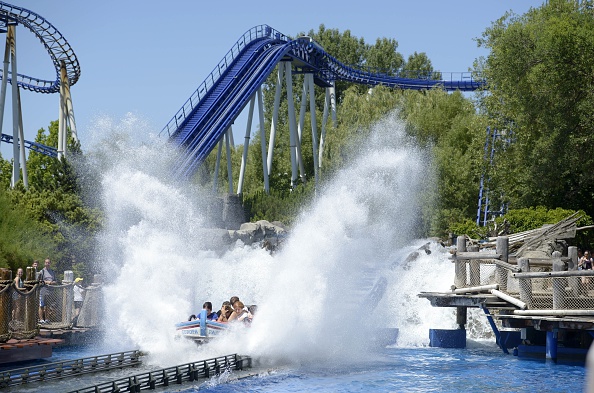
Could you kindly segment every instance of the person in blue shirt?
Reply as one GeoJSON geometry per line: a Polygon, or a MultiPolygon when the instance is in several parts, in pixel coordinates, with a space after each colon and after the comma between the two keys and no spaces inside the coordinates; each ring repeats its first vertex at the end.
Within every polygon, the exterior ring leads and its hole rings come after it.
{"type": "MultiPolygon", "coordinates": [[[[207,320],[212,320],[216,321],[218,319],[218,315],[217,313],[212,311],[212,303],[207,301],[203,305],[203,310],[204,308],[207,312],[207,320]]],[[[192,314],[189,318],[188,321],[190,321],[194,320],[198,318],[200,314],[196,315],[192,314]]]]}

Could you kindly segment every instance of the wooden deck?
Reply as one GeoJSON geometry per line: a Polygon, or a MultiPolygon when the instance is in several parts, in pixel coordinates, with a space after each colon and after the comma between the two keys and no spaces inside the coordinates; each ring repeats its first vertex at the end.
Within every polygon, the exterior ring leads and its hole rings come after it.
{"type": "Polygon", "coordinates": [[[11,339],[4,343],[0,344],[0,364],[4,364],[29,360],[48,358],[52,356],[52,352],[53,346],[63,344],[65,340],[53,338],[46,338],[39,336],[32,339],[22,339],[24,340],[11,339]]]}

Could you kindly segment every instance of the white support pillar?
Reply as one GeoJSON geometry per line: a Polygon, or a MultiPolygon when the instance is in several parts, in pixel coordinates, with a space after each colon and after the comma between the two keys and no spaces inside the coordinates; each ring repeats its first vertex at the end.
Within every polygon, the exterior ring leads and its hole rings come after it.
{"type": "Polygon", "coordinates": [[[232,126],[233,125],[230,125],[228,130],[229,132],[230,144],[233,148],[235,146],[233,133],[232,126]]]}
{"type": "Polygon", "coordinates": [[[291,180],[290,184],[292,188],[297,177],[297,167],[296,148],[297,142],[295,113],[293,96],[292,83],[292,76],[291,63],[286,61],[285,66],[285,78],[287,90],[288,111],[289,119],[290,143],[291,169],[291,180]]]}
{"type": "Polygon", "coordinates": [[[308,74],[304,74],[301,103],[299,121],[297,129],[298,131],[298,139],[301,143],[302,137],[302,130],[304,125],[305,117],[305,113],[307,105],[308,82],[308,74]]]}
{"type": "MultiPolygon", "coordinates": [[[[78,139],[76,126],[72,101],[70,90],[69,79],[68,81],[66,66],[64,61],[61,62],[60,79],[61,85],[60,94],[64,96],[61,97],[61,101],[64,105],[64,107],[60,109],[64,111],[64,119],[62,120],[67,120],[67,124],[70,128],[70,134],[73,138],[76,143],[78,139]]],[[[67,127],[65,124],[64,129],[65,130],[64,137],[64,149],[66,148],[67,142],[67,127]]]]}
{"type": "Polygon", "coordinates": [[[0,95],[0,134],[2,131],[5,106],[7,89],[9,60],[10,59],[11,37],[10,28],[9,33],[6,37],[5,50],[3,65],[3,76],[1,84],[0,95]]]}
{"type": "Polygon", "coordinates": [[[229,194],[233,194],[233,186],[232,165],[231,158],[230,137],[231,129],[229,128],[225,134],[226,147],[227,163],[228,176],[229,190],[229,194]]]}
{"type": "Polygon", "coordinates": [[[12,95],[13,132],[13,170],[11,183],[13,187],[17,184],[20,179],[20,145],[24,142],[19,140],[19,109],[20,111],[18,100],[17,66],[16,55],[16,31],[15,26],[9,26],[7,34],[11,35],[10,49],[11,55],[10,63],[11,61],[12,95]]]}
{"type": "Polygon", "coordinates": [[[336,108],[337,110],[336,101],[336,96],[334,82],[330,88],[330,111],[333,124],[333,127],[337,128],[337,115],[336,108]]]}
{"type": "Polygon", "coordinates": [[[64,82],[63,84],[61,80],[59,92],[59,107],[58,130],[58,136],[57,157],[59,161],[64,155],[66,144],[67,137],[66,132],[67,127],[66,126],[67,119],[66,112],[65,95],[64,90],[65,92],[64,82]]]}
{"type": "Polygon", "coordinates": [[[220,164],[223,144],[224,142],[222,137],[218,144],[218,149],[215,167],[215,170],[213,182],[213,192],[216,193],[218,192],[218,183],[220,164]]]}
{"type": "Polygon", "coordinates": [[[272,118],[271,127],[270,137],[268,149],[267,164],[268,175],[272,174],[271,173],[273,155],[273,151],[275,143],[276,130],[278,121],[278,114],[280,102],[282,87],[282,83],[284,72],[285,67],[284,62],[278,63],[277,81],[275,95],[274,106],[272,118]]]}
{"type": "Polygon", "coordinates": [[[248,119],[246,127],[245,137],[239,177],[238,181],[237,194],[241,194],[243,186],[244,181],[245,169],[247,164],[249,144],[252,124],[254,107],[255,103],[256,95],[254,94],[251,99],[249,109],[248,119]]]}
{"type": "Polygon", "coordinates": [[[316,189],[318,184],[318,155],[317,148],[318,150],[317,141],[317,119],[316,115],[315,94],[314,81],[313,74],[306,74],[306,78],[309,83],[310,112],[312,133],[312,146],[314,165],[314,176],[316,189]]]}
{"type": "Polygon", "coordinates": [[[326,125],[328,117],[329,110],[330,104],[330,89],[326,87],[325,92],[325,99],[323,115],[321,128],[321,132],[318,157],[319,168],[323,167],[322,166],[322,161],[324,145],[326,132],[326,125]]]}
{"type": "Polygon", "coordinates": [[[22,163],[22,169],[23,183],[25,188],[28,188],[28,175],[26,163],[26,155],[24,143],[25,139],[24,138],[24,133],[22,112],[22,108],[20,96],[20,91],[21,90],[17,89],[17,93],[18,111],[19,115],[18,119],[19,125],[20,152],[20,158],[22,163]]]}
{"type": "Polygon", "coordinates": [[[262,162],[263,166],[264,184],[264,188],[267,195],[269,192],[269,181],[267,165],[266,158],[266,140],[264,124],[264,108],[262,92],[261,86],[257,92],[259,111],[259,116],[261,143],[262,162]]]}

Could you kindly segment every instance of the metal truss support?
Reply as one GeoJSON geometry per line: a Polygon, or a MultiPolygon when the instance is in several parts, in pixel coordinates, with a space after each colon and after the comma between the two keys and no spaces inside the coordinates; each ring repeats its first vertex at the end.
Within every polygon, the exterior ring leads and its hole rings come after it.
{"type": "Polygon", "coordinates": [[[247,164],[249,143],[250,141],[251,129],[253,117],[253,113],[255,104],[256,95],[254,94],[251,99],[250,102],[248,118],[246,127],[245,138],[239,176],[237,190],[237,194],[241,194],[243,186],[245,173],[245,169],[247,164]]]}
{"type": "Polygon", "coordinates": [[[315,94],[314,81],[313,74],[306,74],[306,78],[309,83],[310,112],[312,135],[312,149],[314,165],[314,171],[315,185],[317,189],[319,177],[318,170],[318,157],[317,126],[317,122],[315,100],[315,94]]]}
{"type": "Polygon", "coordinates": [[[261,149],[263,169],[264,183],[265,192],[268,194],[269,192],[269,181],[267,163],[266,158],[266,138],[264,124],[264,108],[262,91],[261,86],[257,92],[259,111],[259,116],[261,143],[261,149]]]}
{"type": "Polygon", "coordinates": [[[62,61],[60,71],[60,88],[59,113],[58,136],[58,159],[65,155],[67,149],[68,133],[68,127],[70,127],[71,134],[75,142],[78,141],[77,133],[71,96],[70,91],[70,87],[68,79],[66,66],[64,61],[62,61]]]}
{"type": "Polygon", "coordinates": [[[7,79],[9,63],[11,67],[12,107],[13,125],[13,167],[11,181],[11,186],[14,187],[20,179],[22,169],[24,187],[28,187],[28,179],[26,167],[26,158],[25,151],[21,104],[19,87],[16,81],[17,70],[16,47],[16,25],[10,25],[7,29],[5,52],[3,67],[3,72],[2,85],[0,93],[0,132],[1,134],[4,115],[7,89],[7,79]]]}
{"type": "Polygon", "coordinates": [[[325,143],[326,133],[326,126],[329,114],[330,112],[333,123],[333,126],[336,127],[337,120],[336,117],[336,109],[335,88],[334,86],[326,88],[325,96],[325,100],[323,116],[322,120],[320,141],[319,145],[318,162],[320,170],[322,166],[322,160],[324,147],[325,143]]]}
{"type": "MultiPolygon", "coordinates": [[[[316,187],[318,182],[318,161],[317,130],[317,126],[315,102],[315,95],[313,74],[307,72],[304,76],[300,113],[300,118],[298,126],[298,143],[301,147],[303,129],[305,120],[305,114],[308,102],[307,98],[309,93],[310,112],[312,135],[312,145],[314,165],[314,175],[316,187]]],[[[300,159],[300,168],[303,167],[303,163],[300,159]]]]}
{"type": "Polygon", "coordinates": [[[292,84],[292,71],[290,62],[285,62],[285,77],[287,92],[288,108],[289,122],[290,144],[291,170],[291,179],[290,183],[292,189],[293,188],[297,179],[297,147],[296,122],[294,104],[292,84]]]}
{"type": "Polygon", "coordinates": [[[270,177],[272,168],[273,152],[275,143],[277,124],[278,126],[278,114],[282,89],[282,82],[284,75],[285,66],[283,62],[280,62],[277,68],[277,79],[273,112],[272,116],[270,136],[268,149],[267,162],[267,168],[268,174],[270,177]]]}
{"type": "Polygon", "coordinates": [[[222,149],[224,142],[222,137],[218,144],[217,158],[216,159],[215,170],[213,182],[213,192],[217,194],[218,188],[218,180],[219,176],[220,162],[222,153],[222,149]]]}
{"type": "Polygon", "coordinates": [[[231,154],[230,139],[230,135],[232,132],[232,130],[230,126],[229,128],[225,134],[226,150],[227,160],[228,180],[229,188],[229,194],[233,194],[233,182],[232,169],[231,154]]]}

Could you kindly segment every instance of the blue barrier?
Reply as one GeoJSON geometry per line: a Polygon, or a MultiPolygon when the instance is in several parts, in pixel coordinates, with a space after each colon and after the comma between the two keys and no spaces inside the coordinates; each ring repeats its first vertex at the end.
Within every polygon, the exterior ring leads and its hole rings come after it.
{"type": "Polygon", "coordinates": [[[429,329],[430,347],[449,348],[466,348],[466,329],[429,329]]]}

